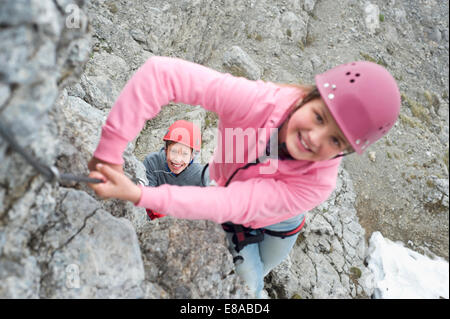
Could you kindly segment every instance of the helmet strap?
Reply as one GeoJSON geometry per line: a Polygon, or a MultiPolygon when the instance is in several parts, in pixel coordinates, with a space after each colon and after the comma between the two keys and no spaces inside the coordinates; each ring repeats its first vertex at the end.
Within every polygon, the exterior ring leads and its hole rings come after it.
{"type": "Polygon", "coordinates": [[[337,158],[346,156],[354,153],[354,151],[351,152],[343,153],[337,155],[332,158],[332,159],[336,159],[337,158]]]}

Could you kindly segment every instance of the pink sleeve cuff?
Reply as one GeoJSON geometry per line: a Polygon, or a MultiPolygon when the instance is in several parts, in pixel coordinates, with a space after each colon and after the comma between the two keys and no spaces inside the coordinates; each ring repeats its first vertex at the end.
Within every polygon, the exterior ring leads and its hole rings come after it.
{"type": "Polygon", "coordinates": [[[153,187],[138,185],[141,189],[141,196],[139,201],[134,205],[136,206],[151,209],[162,213],[166,213],[167,206],[168,205],[164,204],[168,202],[167,196],[168,192],[166,188],[168,186],[165,184],[157,187],[153,187]]]}
{"type": "Polygon", "coordinates": [[[143,194],[144,192],[145,186],[140,184],[136,185],[141,189],[141,196],[138,202],[134,204],[137,207],[142,207],[147,208],[143,206],[142,205],[143,194]]]}
{"type": "Polygon", "coordinates": [[[127,140],[113,133],[109,132],[107,126],[103,126],[100,140],[96,150],[93,155],[97,158],[109,163],[123,165],[124,161],[122,157],[124,151],[127,146],[128,142],[127,140]]]}

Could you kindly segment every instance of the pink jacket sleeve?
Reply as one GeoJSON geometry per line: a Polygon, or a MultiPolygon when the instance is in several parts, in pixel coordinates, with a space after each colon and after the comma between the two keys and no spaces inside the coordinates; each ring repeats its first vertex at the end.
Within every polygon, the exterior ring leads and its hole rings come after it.
{"type": "MultiPolygon", "coordinates": [[[[142,129],[146,121],[156,116],[163,106],[171,102],[176,102],[193,105],[200,105],[206,109],[217,113],[219,117],[235,123],[242,121],[251,113],[249,111],[257,97],[259,91],[257,86],[266,85],[261,81],[250,81],[243,78],[237,78],[200,65],[179,59],[166,57],[152,57],[142,66],[138,70],[128,82],[120,94],[109,114],[105,124],[102,128],[101,139],[93,156],[113,164],[123,164],[122,154],[128,143],[135,138],[142,129]]],[[[252,115],[256,115],[257,109],[252,109],[252,115]]]]}
{"type": "MultiPolygon", "coordinates": [[[[162,185],[155,188],[143,188],[143,194],[136,206],[150,207],[161,212],[165,212],[174,217],[190,219],[207,219],[219,223],[230,221],[237,224],[242,224],[248,227],[258,228],[277,223],[293,216],[312,209],[327,199],[336,186],[333,182],[323,183],[327,180],[332,181],[334,179],[323,179],[311,174],[303,178],[299,178],[290,183],[273,179],[255,178],[244,181],[233,182],[227,187],[211,187],[201,188],[189,186],[181,186],[162,185]]],[[[332,174],[338,167],[333,167],[325,174],[332,174]]]]}

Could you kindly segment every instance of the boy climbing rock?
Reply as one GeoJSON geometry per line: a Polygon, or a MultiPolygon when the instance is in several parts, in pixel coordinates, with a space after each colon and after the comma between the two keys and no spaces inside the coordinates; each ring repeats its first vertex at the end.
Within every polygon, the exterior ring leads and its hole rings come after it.
{"type": "MultiPolygon", "coordinates": [[[[150,186],[156,187],[163,184],[183,186],[183,185],[202,186],[201,174],[203,165],[194,162],[194,158],[201,148],[201,131],[194,123],[183,120],[180,120],[173,123],[169,128],[163,139],[166,145],[159,151],[148,154],[143,162],[146,169],[146,175],[150,186]]],[[[166,216],[147,208],[147,214],[151,220],[166,216]]]]}

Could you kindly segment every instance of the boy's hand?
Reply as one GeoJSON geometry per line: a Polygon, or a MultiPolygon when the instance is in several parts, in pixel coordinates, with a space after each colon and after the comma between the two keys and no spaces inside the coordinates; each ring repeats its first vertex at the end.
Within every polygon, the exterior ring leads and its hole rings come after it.
{"type": "Polygon", "coordinates": [[[122,173],[117,172],[116,170],[104,164],[97,164],[95,167],[97,171],[92,171],[88,177],[102,179],[105,183],[93,184],[88,184],[90,188],[94,190],[97,195],[103,198],[114,198],[131,201],[135,204],[140,200],[141,194],[141,189],[135,184],[126,176],[122,173]]]}

